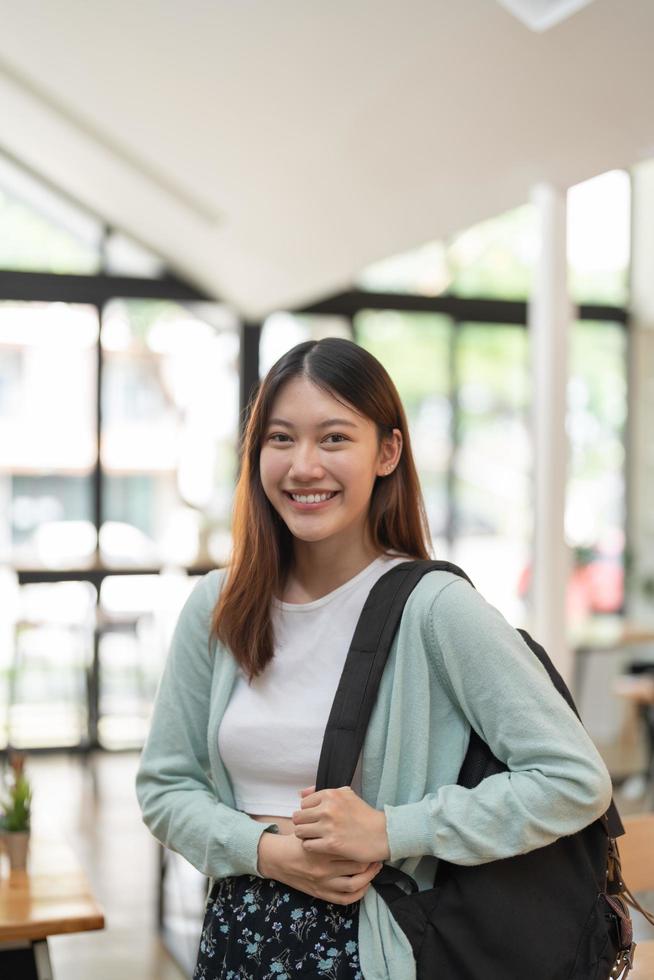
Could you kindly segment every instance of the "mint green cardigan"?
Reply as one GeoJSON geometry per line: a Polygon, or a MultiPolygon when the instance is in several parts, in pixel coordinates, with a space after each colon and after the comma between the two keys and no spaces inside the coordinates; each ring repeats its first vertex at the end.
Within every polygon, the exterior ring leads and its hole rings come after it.
{"type": "MultiPolygon", "coordinates": [[[[612,790],[609,774],[595,746],[516,629],[466,581],[447,571],[427,572],[408,599],[385,669],[363,747],[362,796],[369,805],[386,812],[390,862],[416,878],[421,890],[431,886],[438,858],[469,866],[529,851],[584,828],[608,808],[612,790]],[[509,769],[468,790],[455,784],[466,751],[471,725],[509,769]]],[[[155,702],[152,721],[136,777],[136,791],[144,821],[154,837],[212,879],[245,874],[257,875],[257,844],[267,826],[236,810],[232,787],[218,751],[218,727],[236,678],[236,660],[222,644],[208,644],[210,616],[224,578],[224,570],[213,570],[198,580],[179,616],[155,702]]],[[[370,886],[360,904],[358,942],[364,980],[415,980],[415,967],[410,945],[375,889],[370,886]]]]}

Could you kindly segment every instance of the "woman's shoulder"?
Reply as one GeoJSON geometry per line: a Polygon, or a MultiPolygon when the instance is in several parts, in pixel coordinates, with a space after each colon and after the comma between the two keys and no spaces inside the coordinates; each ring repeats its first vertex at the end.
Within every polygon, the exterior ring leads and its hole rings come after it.
{"type": "Polygon", "coordinates": [[[209,618],[214,609],[226,578],[227,568],[221,567],[212,570],[198,577],[191,587],[184,604],[180,618],[184,621],[209,618]]]}
{"type": "Polygon", "coordinates": [[[471,645],[476,645],[477,641],[494,636],[514,634],[520,645],[524,645],[517,630],[511,626],[502,613],[483,596],[468,579],[450,570],[437,569],[425,573],[413,590],[406,603],[403,618],[422,633],[425,641],[433,645],[454,637],[471,645]]]}
{"type": "Polygon", "coordinates": [[[222,588],[226,580],[229,569],[229,566],[224,566],[213,569],[205,574],[202,579],[206,591],[209,597],[215,603],[219,596],[222,588]]]}
{"type": "Polygon", "coordinates": [[[217,598],[227,573],[227,567],[221,567],[212,569],[205,573],[197,577],[190,594],[207,599],[212,598],[217,598]]]}
{"type": "Polygon", "coordinates": [[[436,603],[444,605],[440,600],[447,591],[449,599],[454,599],[455,604],[466,601],[472,593],[476,593],[475,589],[466,579],[454,572],[443,569],[435,569],[424,574],[412,591],[405,608],[413,614],[428,614],[436,603]]]}

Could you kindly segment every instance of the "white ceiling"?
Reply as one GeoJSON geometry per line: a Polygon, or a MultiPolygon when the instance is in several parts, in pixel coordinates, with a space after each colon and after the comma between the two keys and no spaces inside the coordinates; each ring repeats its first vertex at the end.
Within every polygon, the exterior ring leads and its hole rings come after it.
{"type": "Polygon", "coordinates": [[[493,0],[347,0],[323,4],[294,0],[95,0],[0,0],[0,146],[109,221],[162,255],[174,270],[253,317],[311,300],[344,287],[368,263],[453,232],[527,200],[532,184],[548,179],[563,188],[600,172],[654,156],[653,0],[597,0],[545,33],[533,33],[493,0]]]}

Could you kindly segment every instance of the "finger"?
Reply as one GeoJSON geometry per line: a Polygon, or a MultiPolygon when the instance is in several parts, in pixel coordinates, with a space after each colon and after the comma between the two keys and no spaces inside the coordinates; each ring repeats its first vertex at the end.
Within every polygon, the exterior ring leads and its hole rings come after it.
{"type": "Polygon", "coordinates": [[[318,839],[322,837],[322,832],[315,822],[311,824],[301,825],[296,827],[294,832],[296,837],[301,840],[314,839],[318,839]]]}
{"type": "Polygon", "coordinates": [[[302,792],[301,808],[313,807],[319,805],[323,798],[323,791],[315,792],[312,791],[313,788],[308,788],[307,790],[302,792]]]}
{"type": "Polygon", "coordinates": [[[320,818],[320,812],[315,808],[308,808],[310,809],[294,811],[291,818],[294,824],[297,825],[317,822],[320,818]]]}
{"type": "Polygon", "coordinates": [[[358,862],[344,859],[332,858],[329,862],[330,873],[335,876],[351,876],[355,874],[359,874],[371,870],[371,863],[365,862],[358,862]]]}
{"type": "Polygon", "coordinates": [[[313,786],[305,788],[300,791],[300,795],[303,796],[314,792],[316,788],[315,784],[313,786]]]}
{"type": "Polygon", "coordinates": [[[368,872],[333,879],[330,883],[336,890],[345,892],[356,891],[368,884],[370,880],[370,876],[368,872]]]}

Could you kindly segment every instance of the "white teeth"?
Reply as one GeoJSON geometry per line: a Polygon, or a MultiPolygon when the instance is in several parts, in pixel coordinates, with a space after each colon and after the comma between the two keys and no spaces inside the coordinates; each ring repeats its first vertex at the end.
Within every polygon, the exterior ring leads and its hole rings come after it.
{"type": "Polygon", "coordinates": [[[322,502],[334,496],[335,492],[318,495],[311,494],[307,495],[303,495],[291,494],[292,498],[297,502],[306,503],[322,502]]]}

